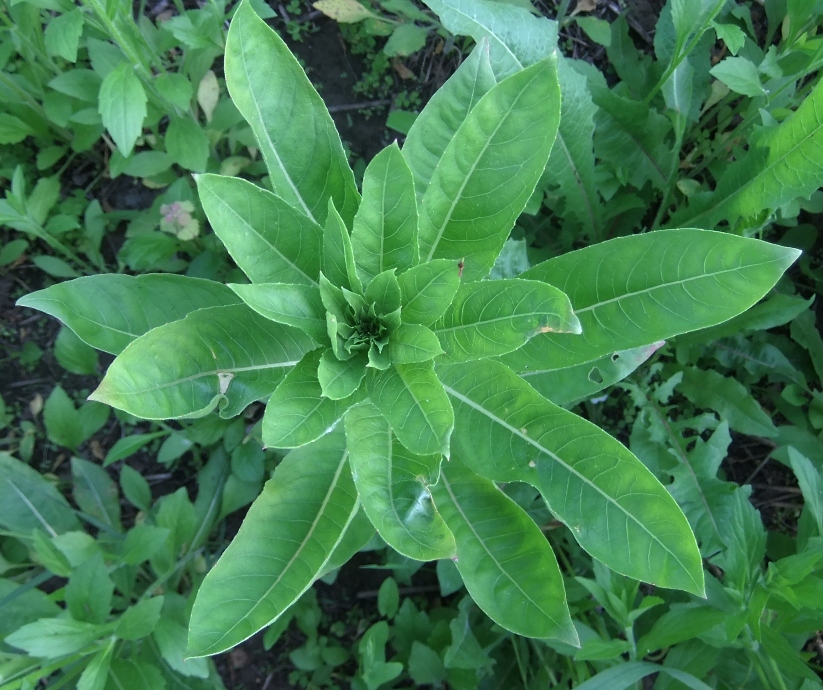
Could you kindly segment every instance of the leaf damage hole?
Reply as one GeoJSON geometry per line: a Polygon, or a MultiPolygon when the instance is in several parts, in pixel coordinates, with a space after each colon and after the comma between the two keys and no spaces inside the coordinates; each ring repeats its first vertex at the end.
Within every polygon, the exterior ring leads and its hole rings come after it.
{"type": "Polygon", "coordinates": [[[235,374],[230,372],[219,372],[217,373],[219,384],[219,391],[221,395],[225,395],[233,378],[234,378],[235,374]]]}
{"type": "Polygon", "coordinates": [[[588,377],[591,382],[598,384],[604,383],[604,379],[598,367],[593,367],[589,373],[588,377]]]}

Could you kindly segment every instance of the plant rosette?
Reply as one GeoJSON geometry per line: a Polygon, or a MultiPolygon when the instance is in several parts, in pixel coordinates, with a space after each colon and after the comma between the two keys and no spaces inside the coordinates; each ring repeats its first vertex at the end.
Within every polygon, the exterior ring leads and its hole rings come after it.
{"type": "Polygon", "coordinates": [[[146,419],[239,415],[250,402],[268,398],[262,429],[267,446],[290,450],[250,509],[241,530],[201,585],[190,619],[188,655],[212,655],[238,644],[282,615],[316,579],[347,561],[377,532],[393,549],[415,560],[454,559],[471,597],[496,623],[520,635],[577,643],[557,560],[537,524],[495,484],[516,481],[532,484],[585,550],[615,571],[639,580],[703,595],[701,554],[686,518],[666,489],[632,453],[607,433],[557,404],[590,396],[631,372],[669,337],[718,324],[749,308],[769,291],[797,256],[796,250],[710,230],[676,229],[618,238],[550,259],[515,278],[486,279],[547,164],[560,119],[560,95],[554,51],[504,76],[493,68],[495,51],[484,40],[421,112],[401,149],[393,143],[367,166],[360,194],[328,111],[284,42],[244,2],[232,19],[225,56],[226,82],[235,104],[252,127],[270,174],[273,192],[238,178],[207,174],[196,177],[200,197],[211,226],[251,283],[227,285],[175,275],[93,276],[49,287],[19,301],[60,318],[88,344],[118,355],[92,398],[146,419]]]}

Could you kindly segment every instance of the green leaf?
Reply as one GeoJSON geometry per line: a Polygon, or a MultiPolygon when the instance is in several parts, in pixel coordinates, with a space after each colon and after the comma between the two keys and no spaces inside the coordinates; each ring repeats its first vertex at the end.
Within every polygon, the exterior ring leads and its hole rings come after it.
{"type": "Polygon", "coordinates": [[[560,96],[556,72],[556,58],[548,58],[513,75],[491,88],[469,114],[443,153],[421,202],[419,236],[421,260],[425,262],[435,258],[465,259],[464,274],[468,280],[480,279],[488,274],[514,223],[531,195],[548,159],[557,130],[560,113],[560,96]]]}
{"type": "Polygon", "coordinates": [[[622,380],[649,359],[665,342],[661,341],[653,344],[623,351],[619,351],[590,362],[563,368],[552,368],[550,363],[547,368],[535,370],[528,369],[519,374],[525,380],[542,395],[558,405],[568,407],[584,399],[590,398],[600,391],[622,380]]]}
{"type": "Polygon", "coordinates": [[[725,24],[712,22],[712,26],[717,36],[718,40],[722,40],[732,55],[736,55],[745,44],[746,36],[744,31],[734,24],[725,24]]]}
{"type": "Polygon", "coordinates": [[[70,329],[64,326],[60,330],[54,348],[54,354],[60,366],[70,372],[82,375],[92,375],[97,373],[98,357],[94,349],[84,342],[70,329]]]}
{"type": "Polygon", "coordinates": [[[792,469],[796,476],[806,505],[813,518],[818,529],[818,535],[823,536],[823,481],[819,472],[808,458],[800,453],[793,447],[788,447],[788,454],[792,469]]]}
{"type": "Polygon", "coordinates": [[[99,466],[77,457],[71,459],[72,475],[74,486],[73,495],[76,502],[84,512],[116,531],[121,531],[119,495],[116,484],[104,469],[99,466]]]}
{"type": "Polygon", "coordinates": [[[326,221],[328,199],[332,199],[345,222],[351,224],[359,199],[353,176],[338,134],[324,104],[286,44],[255,14],[249,3],[243,3],[234,15],[228,34],[225,58],[225,72],[228,89],[234,103],[251,126],[267,165],[275,192],[287,202],[320,225],[326,221]]]}
{"type": "Polygon", "coordinates": [[[517,504],[500,491],[494,483],[473,473],[457,460],[453,459],[442,468],[440,482],[431,488],[436,507],[454,535],[457,547],[456,565],[471,596],[482,610],[499,625],[518,634],[530,637],[558,639],[575,646],[579,644],[566,602],[562,576],[551,547],[537,525],[517,504]]]}
{"type": "Polygon", "coordinates": [[[134,72],[134,66],[124,63],[108,74],[100,86],[98,108],[103,124],[109,132],[122,155],[128,157],[131,153],[135,143],[142,131],[143,123],[147,113],[146,105],[147,97],[140,81],[134,72]]]}
{"type": "Polygon", "coordinates": [[[366,288],[365,295],[365,300],[367,304],[374,304],[377,314],[381,316],[386,316],[398,310],[401,306],[402,294],[398,279],[395,275],[394,269],[387,269],[373,278],[366,288]]]}
{"type": "Polygon", "coordinates": [[[84,24],[83,13],[80,7],[50,19],[45,26],[44,38],[46,50],[49,55],[61,57],[69,62],[76,62],[79,43],[84,24]]]}
{"type": "Polygon", "coordinates": [[[181,319],[191,312],[204,307],[222,306],[241,303],[238,297],[223,284],[197,278],[167,274],[133,276],[106,274],[85,277],[51,286],[20,298],[16,305],[39,310],[57,318],[75,332],[81,340],[98,349],[117,355],[132,341],[155,327],[181,319]]]}
{"type": "Polygon", "coordinates": [[[417,231],[417,205],[412,174],[396,142],[376,155],[365,170],[363,181],[363,197],[354,219],[351,240],[354,257],[362,284],[368,285],[372,278],[386,270],[393,269],[401,272],[418,264],[417,231]]]}
{"type": "Polygon", "coordinates": [[[443,350],[437,336],[429,329],[418,324],[403,324],[391,333],[389,340],[389,357],[394,364],[403,364],[425,362],[443,354],[443,350]]]}
{"type": "Polygon", "coordinates": [[[109,575],[102,555],[98,552],[92,557],[86,560],[72,571],[65,589],[65,598],[67,609],[75,620],[84,621],[90,623],[101,624],[105,622],[111,610],[114,584],[109,575]]]}
{"type": "Polygon", "coordinates": [[[746,310],[768,292],[800,253],[796,250],[714,231],[682,229],[660,231],[610,240],[543,262],[523,274],[523,278],[546,281],[564,291],[569,297],[582,326],[583,335],[544,334],[536,337],[515,353],[504,357],[504,361],[517,371],[542,370],[549,361],[557,369],[595,360],[612,353],[646,345],[683,333],[718,324],[746,310]],[[653,266],[654,270],[636,270],[640,266],[653,266]]]}
{"type": "Polygon", "coordinates": [[[72,654],[84,648],[98,638],[104,630],[96,625],[67,618],[46,618],[24,626],[5,638],[5,643],[22,649],[32,656],[50,659],[72,654]]]}
{"type": "Polygon", "coordinates": [[[560,194],[565,199],[565,214],[578,220],[590,238],[600,238],[602,222],[602,208],[595,183],[593,142],[594,130],[594,117],[597,111],[588,88],[586,78],[571,67],[565,58],[560,58],[557,63],[561,97],[561,113],[558,132],[543,178],[547,182],[558,187],[560,194]]]}
{"type": "Polygon", "coordinates": [[[115,629],[115,634],[119,639],[130,640],[142,639],[152,633],[159,620],[164,601],[164,596],[156,596],[139,601],[126,610],[120,618],[115,629]]]}
{"type": "Polygon", "coordinates": [[[702,370],[695,367],[685,367],[682,382],[677,389],[698,407],[715,410],[723,421],[727,421],[732,429],[741,433],[759,436],[772,437],[777,436],[777,429],[771,419],[741,382],[712,370],[702,370]]]}
{"type": "Polygon", "coordinates": [[[120,477],[120,482],[123,494],[130,503],[144,512],[148,512],[151,506],[151,489],[148,483],[141,474],[126,464],[122,465],[120,477]]]}
{"type": "Polygon", "coordinates": [[[538,334],[551,332],[580,333],[580,325],[565,294],[547,283],[532,280],[504,279],[463,285],[441,319],[432,326],[449,360],[460,361],[499,356],[517,349],[538,334]]]}
{"type": "Polygon", "coordinates": [[[704,606],[689,604],[679,604],[674,606],[655,621],[651,629],[638,640],[637,646],[638,652],[644,655],[662,649],[668,648],[685,641],[697,637],[713,627],[722,624],[729,616],[728,612],[704,606]]]}
{"type": "Polygon", "coordinates": [[[44,406],[44,421],[48,438],[52,442],[74,450],[103,426],[108,419],[109,411],[105,406],[90,402],[84,403],[79,409],[75,409],[74,404],[65,391],[58,385],[53,389],[44,406]]]}
{"type": "Polygon", "coordinates": [[[319,226],[298,212],[281,198],[245,180],[217,175],[201,175],[196,178],[201,201],[212,227],[238,265],[254,283],[292,283],[316,285],[320,266],[319,255],[322,230],[319,226]]]}
{"type": "Polygon", "coordinates": [[[444,558],[453,558],[456,554],[453,536],[434,507],[428,487],[438,481],[441,455],[414,455],[401,446],[394,437],[387,421],[372,404],[353,407],[346,415],[345,423],[352,473],[363,508],[382,538],[394,549],[408,558],[426,561],[444,558]]]}
{"type": "Polygon", "coordinates": [[[232,284],[228,285],[247,305],[263,316],[273,321],[298,328],[307,334],[318,344],[328,343],[325,312],[318,288],[314,286],[278,283],[258,283],[256,284],[232,284]]]}
{"type": "Polygon", "coordinates": [[[462,62],[456,71],[442,87],[435,92],[408,132],[403,148],[402,153],[412,172],[418,199],[422,197],[431,180],[434,171],[447,146],[469,113],[480,99],[496,82],[489,60],[488,41],[479,42],[468,58],[462,62]]]}
{"type": "Polygon", "coordinates": [[[453,299],[460,285],[460,268],[455,260],[440,259],[427,262],[405,272],[398,276],[402,299],[402,319],[404,323],[430,325],[443,315],[453,299]]]}
{"type": "Polygon", "coordinates": [[[440,655],[430,647],[414,639],[412,643],[411,651],[408,662],[408,670],[411,678],[417,686],[429,684],[437,685],[446,680],[447,672],[440,655]]]}
{"type": "Polygon", "coordinates": [[[148,434],[135,434],[118,439],[106,455],[103,465],[105,467],[131,456],[153,440],[167,435],[166,431],[161,431],[148,434]]]}
{"type": "Polygon", "coordinates": [[[357,391],[366,373],[367,357],[357,355],[347,360],[342,361],[336,358],[332,350],[328,349],[323,352],[317,371],[317,379],[321,387],[324,396],[333,400],[342,400],[350,397],[357,391]]]}
{"type": "Polygon", "coordinates": [[[98,103],[102,81],[100,77],[93,70],[75,68],[61,73],[48,82],[48,86],[60,93],[73,97],[90,104],[98,103]]]}
{"type": "Polygon", "coordinates": [[[454,417],[451,405],[435,373],[431,362],[414,364],[396,364],[383,371],[370,371],[367,381],[369,395],[373,403],[387,419],[399,441],[411,452],[419,455],[440,454],[449,455],[449,440],[454,424],[454,417]]]}
{"type": "Polygon", "coordinates": [[[288,369],[294,366],[314,344],[302,331],[270,321],[243,305],[200,309],[182,319],[156,328],[137,339],[115,359],[100,385],[90,397],[145,419],[162,419],[203,416],[218,407],[224,418],[238,414],[250,403],[270,394],[288,369]]]}
{"type": "Polygon", "coordinates": [[[42,618],[56,617],[63,611],[44,591],[27,585],[21,585],[11,580],[0,578],[0,597],[3,601],[3,615],[0,621],[0,635],[4,638],[10,633],[27,624],[42,618]]]}
{"type": "Polygon", "coordinates": [[[408,56],[416,52],[425,46],[429,29],[417,26],[412,23],[403,23],[395,28],[385,45],[383,51],[386,55],[393,56],[408,56]]]}
{"type": "Polygon", "coordinates": [[[35,470],[6,453],[0,452],[0,505],[4,506],[0,514],[0,524],[6,529],[29,536],[34,529],[44,530],[51,536],[74,530],[80,529],[80,525],[71,507],[54,486],[35,470]]]}
{"type": "Polygon", "coordinates": [[[754,216],[764,209],[775,209],[794,199],[807,198],[823,184],[823,81],[819,81],[811,93],[794,113],[777,127],[767,128],[750,139],[748,154],[726,168],[718,181],[714,193],[695,199],[688,207],[673,215],[669,222],[671,225],[713,227],[725,219],[732,225],[740,218],[754,216]]]}
{"type": "Polygon", "coordinates": [[[156,626],[152,636],[157,645],[160,655],[172,670],[183,676],[204,679],[209,677],[210,673],[208,660],[200,658],[187,658],[186,649],[187,631],[184,625],[168,617],[161,617],[156,626]]]}
{"type": "Polygon", "coordinates": [[[138,524],[127,533],[123,545],[122,561],[129,565],[138,565],[152,558],[167,542],[171,533],[170,529],[158,527],[146,524],[138,524]]]}
{"type": "Polygon", "coordinates": [[[692,690],[711,690],[710,686],[707,685],[687,672],[665,666],[639,661],[632,662],[622,662],[603,671],[587,681],[577,686],[577,690],[626,690],[635,686],[642,679],[653,674],[664,674],[670,676],[692,690]]]}
{"type": "Polygon", "coordinates": [[[718,64],[711,68],[710,73],[716,78],[735,92],[752,98],[765,95],[765,91],[761,82],[759,73],[757,68],[751,60],[743,57],[727,57],[718,64]]]}
{"type": "Polygon", "coordinates": [[[348,464],[344,433],[338,432],[326,436],[315,444],[289,453],[278,466],[260,496],[251,507],[237,535],[203,582],[196,597],[189,627],[188,656],[197,657],[215,654],[236,645],[275,620],[307,589],[322,570],[360,507],[348,464]]]}
{"type": "Polygon", "coordinates": [[[329,200],[329,208],[323,232],[323,242],[322,269],[326,277],[334,285],[359,292],[363,289],[356,268],[351,239],[346,225],[331,200],[329,200]]]}
{"type": "Polygon", "coordinates": [[[349,408],[362,398],[359,394],[344,400],[335,400],[324,396],[318,377],[318,367],[322,353],[321,349],[305,354],[302,359],[288,374],[269,399],[263,419],[263,441],[268,446],[276,448],[294,448],[306,445],[332,430],[349,408]]]}
{"type": "Polygon", "coordinates": [[[344,565],[358,552],[365,547],[375,535],[375,529],[361,506],[357,513],[350,523],[346,531],[321,572],[321,578],[332,571],[344,565]]]}
{"type": "Polygon", "coordinates": [[[164,143],[168,154],[174,162],[186,169],[200,174],[206,170],[210,153],[210,146],[208,137],[205,131],[196,121],[189,117],[177,117],[173,116],[165,132],[164,143]]]}
{"type": "Polygon", "coordinates": [[[657,479],[624,446],[597,427],[545,399],[509,369],[498,362],[486,361],[438,367],[438,374],[455,406],[455,430],[453,441],[455,451],[476,473],[496,481],[525,481],[538,488],[554,514],[570,528],[575,538],[585,550],[619,573],[664,587],[677,588],[703,595],[703,569],[696,541],[682,512],[657,479]]]}
{"type": "Polygon", "coordinates": [[[512,74],[541,60],[554,51],[557,43],[557,23],[542,17],[535,17],[528,10],[507,3],[484,0],[424,0],[426,4],[440,17],[444,27],[452,34],[472,36],[478,44],[484,37],[488,40],[492,66],[498,78],[512,74]]]}
{"type": "Polygon", "coordinates": [[[26,123],[20,119],[7,113],[0,113],[0,144],[15,144],[22,141],[31,134],[34,134],[34,130],[26,123]]]}
{"type": "Polygon", "coordinates": [[[821,382],[823,382],[823,340],[820,329],[817,325],[814,311],[807,310],[802,313],[792,320],[790,330],[791,336],[796,342],[808,351],[815,371],[821,382]]]}

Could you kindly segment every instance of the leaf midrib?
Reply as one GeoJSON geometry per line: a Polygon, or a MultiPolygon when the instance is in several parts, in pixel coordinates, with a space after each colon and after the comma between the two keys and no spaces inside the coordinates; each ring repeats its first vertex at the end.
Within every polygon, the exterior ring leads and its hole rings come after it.
{"type": "MultiPolygon", "coordinates": [[[[249,88],[250,99],[254,107],[260,127],[259,128],[263,133],[271,151],[275,158],[278,166],[287,181],[293,193],[300,203],[305,213],[312,221],[317,222],[316,219],[310,210],[283,163],[265,124],[261,109],[253,89],[249,88]]],[[[250,85],[249,72],[246,57],[246,52],[245,48],[241,48],[240,53],[242,62],[243,70],[246,76],[246,80],[250,85]]],[[[242,44],[247,44],[247,40],[241,39],[242,44]]],[[[239,27],[242,32],[243,25],[240,22],[239,27]]]]}
{"type": "Polygon", "coordinates": [[[482,546],[485,552],[494,563],[500,573],[504,574],[507,578],[517,589],[536,609],[540,611],[559,628],[563,627],[529,595],[503,566],[489,549],[483,539],[477,532],[473,524],[465,513],[453,491],[451,485],[446,476],[446,473],[441,470],[441,480],[452,501],[456,509],[477,540],[482,546]]]}
{"type": "Polygon", "coordinates": [[[37,519],[46,529],[50,533],[52,537],[56,537],[57,533],[54,529],[32,503],[25,494],[12,480],[7,474],[4,478],[9,485],[27,506],[32,513],[37,519]]]}
{"type": "Polygon", "coordinates": [[[756,263],[752,263],[742,266],[705,273],[680,280],[672,281],[667,282],[632,292],[627,292],[612,298],[581,308],[575,308],[574,312],[578,315],[585,312],[594,310],[612,303],[642,295],[651,293],[657,290],[665,289],[673,286],[682,285],[693,281],[706,279],[730,273],[735,273],[744,270],[756,268],[780,261],[776,258],[756,263]]]}
{"type": "Polygon", "coordinates": [[[671,556],[694,583],[698,585],[692,576],[689,570],[682,562],[679,557],[675,554],[653,534],[649,531],[647,527],[633,515],[627,511],[615,500],[578,471],[569,465],[561,458],[492,412],[444,383],[444,388],[449,394],[468,405],[504,428],[511,433],[551,458],[590,487],[608,502],[612,504],[624,515],[640,527],[648,536],[671,556]]]}

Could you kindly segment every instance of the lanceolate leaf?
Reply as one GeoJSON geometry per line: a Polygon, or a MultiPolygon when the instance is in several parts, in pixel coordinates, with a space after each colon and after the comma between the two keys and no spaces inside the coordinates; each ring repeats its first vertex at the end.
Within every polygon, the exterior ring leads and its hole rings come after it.
{"type": "Polygon", "coordinates": [[[703,570],[695,539],[682,512],[657,479],[623,445],[597,427],[545,399],[503,364],[488,361],[438,367],[438,373],[455,407],[456,427],[453,442],[456,454],[474,471],[494,481],[526,481],[540,490],[553,513],[568,526],[582,547],[617,572],[661,586],[681,589],[703,595],[703,570]]]}
{"type": "Polygon", "coordinates": [[[230,284],[229,286],[247,305],[263,316],[276,322],[296,327],[300,329],[310,336],[319,344],[328,342],[325,311],[318,288],[313,286],[277,283],[259,283],[257,284],[230,284]]]}
{"type": "Polygon", "coordinates": [[[586,78],[574,70],[564,57],[558,60],[558,73],[561,95],[561,115],[557,137],[543,179],[557,186],[566,203],[566,213],[580,221],[585,231],[592,240],[599,239],[602,213],[600,201],[595,184],[593,143],[595,106],[588,90],[586,78]]]}
{"type": "Polygon", "coordinates": [[[319,576],[359,509],[359,504],[347,460],[344,435],[341,431],[329,435],[311,446],[291,452],[281,463],[259,497],[251,507],[237,535],[214,567],[207,575],[196,596],[189,626],[188,656],[199,657],[216,654],[241,642],[279,617],[319,576]]]}
{"type": "Polygon", "coordinates": [[[349,408],[362,399],[358,394],[348,399],[336,400],[323,396],[318,377],[318,368],[322,351],[316,350],[307,354],[303,358],[288,374],[269,399],[263,421],[263,442],[268,446],[276,448],[294,448],[306,445],[332,430],[349,408]]]}
{"type": "Polygon", "coordinates": [[[0,514],[0,526],[29,537],[36,528],[52,536],[80,528],[80,524],[69,504],[56,488],[37,471],[6,453],[0,452],[0,505],[4,506],[0,514]]]}
{"type": "Polygon", "coordinates": [[[480,279],[488,274],[514,223],[531,195],[547,161],[557,130],[559,120],[560,98],[556,72],[556,58],[550,57],[515,74],[493,87],[477,104],[457,131],[438,164],[421,202],[419,235],[421,262],[437,258],[465,259],[464,277],[468,280],[480,279]]]}
{"type": "Polygon", "coordinates": [[[316,285],[320,266],[319,256],[322,233],[321,227],[297,211],[281,198],[245,180],[217,175],[201,175],[196,178],[201,201],[213,229],[238,265],[253,283],[292,283],[316,285]]]}
{"type": "Polygon", "coordinates": [[[733,223],[742,217],[754,216],[764,209],[775,209],[793,199],[809,196],[823,184],[823,82],[819,81],[815,88],[791,117],[776,127],[765,130],[752,144],[748,154],[727,168],[719,180],[716,189],[712,194],[703,196],[672,217],[670,224],[713,227],[723,220],[733,223]]]}
{"type": "Polygon", "coordinates": [[[395,269],[399,272],[414,266],[418,260],[417,235],[417,207],[412,174],[396,143],[377,154],[365,171],[363,182],[363,198],[354,220],[351,238],[353,251],[361,282],[366,286],[375,275],[389,269],[395,269]]]}
{"type": "Polygon", "coordinates": [[[251,126],[269,170],[273,186],[277,194],[321,226],[326,219],[328,199],[331,198],[347,224],[351,223],[359,201],[353,175],[334,124],[322,101],[297,61],[285,44],[256,14],[249,3],[242,3],[234,16],[227,38],[225,61],[226,82],[233,102],[251,126]]]}
{"type": "Polygon", "coordinates": [[[315,347],[310,338],[301,331],[266,319],[244,305],[201,309],[180,320],[156,328],[133,342],[115,359],[98,389],[89,397],[145,419],[163,419],[202,416],[218,407],[223,417],[239,414],[248,404],[270,394],[285,373],[299,361],[303,353],[315,347]]]}
{"type": "Polygon", "coordinates": [[[330,199],[327,217],[323,232],[323,242],[322,269],[326,277],[336,286],[352,290],[361,291],[362,287],[356,268],[351,240],[348,229],[334,205],[330,199]]]}
{"type": "Polygon", "coordinates": [[[345,421],[352,473],[363,506],[372,523],[386,542],[406,557],[427,561],[443,558],[453,558],[456,554],[453,536],[432,504],[428,486],[437,482],[440,470],[441,455],[414,456],[400,445],[394,437],[388,423],[373,405],[367,404],[353,408],[347,413],[345,421]]]}
{"type": "Polygon", "coordinates": [[[18,299],[17,305],[37,309],[57,318],[75,332],[81,340],[98,349],[117,355],[132,341],[155,327],[181,319],[191,312],[201,308],[239,304],[241,300],[223,284],[201,279],[169,274],[152,274],[137,276],[107,274],[84,277],[57,284],[18,299]]]}
{"type": "Polygon", "coordinates": [[[527,369],[519,374],[525,380],[542,395],[558,405],[568,407],[583,399],[592,397],[600,391],[624,379],[652,356],[665,342],[659,342],[625,351],[619,351],[591,362],[558,369],[552,368],[550,362],[545,369],[535,370],[527,369]]]}
{"type": "Polygon", "coordinates": [[[724,376],[714,370],[702,370],[695,367],[685,367],[683,381],[677,389],[699,407],[712,409],[718,412],[721,419],[728,422],[731,428],[742,433],[759,436],[772,437],[777,435],[778,431],[769,415],[765,412],[743,384],[732,378],[724,376]]]}
{"type": "Polygon", "coordinates": [[[546,281],[564,291],[569,297],[582,326],[582,335],[545,334],[536,337],[515,353],[504,357],[504,361],[517,371],[544,369],[546,361],[558,368],[589,362],[614,352],[650,344],[686,332],[718,324],[746,310],[769,291],[799,254],[797,250],[720,232],[684,229],[662,231],[614,239],[543,262],[523,274],[524,278],[546,281]]]}
{"type": "Polygon", "coordinates": [[[398,278],[402,297],[402,319],[403,323],[429,325],[442,316],[452,301],[460,285],[460,271],[457,260],[438,259],[422,264],[401,274],[398,278]]]}
{"type": "Polygon", "coordinates": [[[465,284],[461,287],[443,317],[432,327],[449,359],[457,362],[501,355],[519,348],[531,338],[541,333],[554,332],[580,333],[580,325],[573,312],[567,296],[547,283],[517,279],[507,279],[465,284]]]}
{"type": "Polygon", "coordinates": [[[431,487],[435,503],[454,536],[457,547],[456,565],[473,599],[496,623],[513,632],[530,637],[558,639],[576,646],[579,642],[566,602],[562,576],[551,547],[537,525],[517,504],[500,491],[494,483],[475,474],[455,459],[443,466],[439,483],[431,487]]]}
{"type": "Polygon", "coordinates": [[[508,3],[492,2],[488,0],[425,0],[426,4],[439,16],[445,28],[453,34],[472,36],[478,43],[484,38],[488,39],[491,55],[491,65],[499,79],[511,74],[544,58],[555,49],[557,41],[557,23],[542,17],[535,17],[527,9],[508,3]]]}
{"type": "Polygon", "coordinates": [[[366,372],[367,357],[363,352],[347,360],[340,361],[329,348],[323,352],[317,371],[317,377],[324,396],[333,400],[343,400],[354,394],[360,386],[366,372]]]}
{"type": "Polygon", "coordinates": [[[111,135],[120,153],[126,158],[130,155],[137,139],[141,134],[143,123],[147,112],[146,108],[147,96],[140,81],[134,71],[136,67],[128,63],[123,63],[107,75],[101,84],[98,102],[98,109],[104,125],[111,135]]]}
{"type": "Polygon", "coordinates": [[[486,40],[480,42],[452,76],[433,96],[415,121],[407,135],[402,152],[413,174],[417,195],[421,199],[430,182],[434,171],[447,146],[476,103],[496,82],[489,60],[489,47],[486,40]]]}
{"type": "Polygon", "coordinates": [[[432,362],[415,364],[394,364],[384,371],[370,371],[367,378],[368,390],[371,400],[389,422],[396,436],[409,451],[420,455],[441,454],[449,455],[449,439],[453,429],[454,417],[450,402],[434,372],[432,362]]]}

